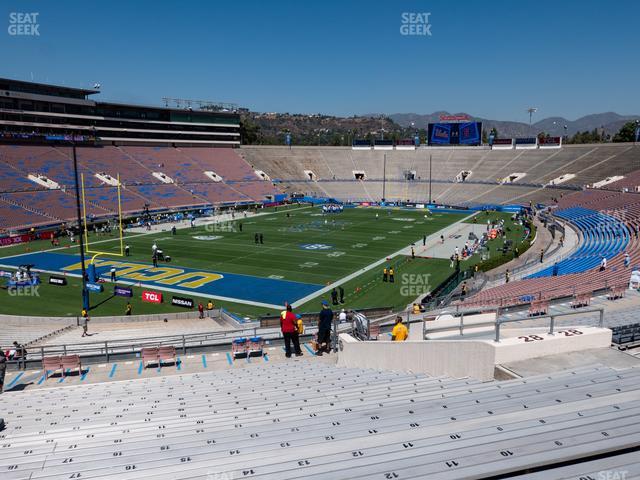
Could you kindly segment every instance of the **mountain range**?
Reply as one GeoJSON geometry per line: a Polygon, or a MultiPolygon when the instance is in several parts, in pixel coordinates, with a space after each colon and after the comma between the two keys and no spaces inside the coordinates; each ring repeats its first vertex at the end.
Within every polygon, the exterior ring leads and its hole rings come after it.
{"type": "Polygon", "coordinates": [[[475,121],[481,121],[483,125],[483,130],[488,131],[495,127],[501,137],[520,137],[532,135],[542,132],[552,135],[572,135],[579,131],[590,131],[597,129],[604,128],[606,134],[615,134],[628,121],[640,119],[640,115],[621,115],[614,112],[607,112],[587,115],[572,121],[561,117],[550,117],[532,123],[531,128],[528,123],[487,119],[471,115],[463,112],[457,113],[452,113],[444,111],[440,111],[429,114],[401,113],[386,115],[402,127],[410,127],[413,121],[415,128],[426,128],[427,124],[439,122],[441,115],[466,115],[475,121]],[[567,126],[566,133],[564,128],[565,124],[567,126]]]}

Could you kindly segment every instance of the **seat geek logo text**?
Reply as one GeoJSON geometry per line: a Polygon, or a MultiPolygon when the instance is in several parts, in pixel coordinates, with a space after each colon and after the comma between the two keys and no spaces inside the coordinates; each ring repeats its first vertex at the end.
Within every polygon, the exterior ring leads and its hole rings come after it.
{"type": "Polygon", "coordinates": [[[8,34],[12,36],[40,36],[38,18],[40,12],[23,13],[25,12],[10,12],[9,17],[8,34]]]}
{"type": "Polygon", "coordinates": [[[432,36],[431,29],[431,24],[429,21],[431,14],[430,12],[405,12],[401,14],[401,19],[400,34],[404,36],[432,36]]]}

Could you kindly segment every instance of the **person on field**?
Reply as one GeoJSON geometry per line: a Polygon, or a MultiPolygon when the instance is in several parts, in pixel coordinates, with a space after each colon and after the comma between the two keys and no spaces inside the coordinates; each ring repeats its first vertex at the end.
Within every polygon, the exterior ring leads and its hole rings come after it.
{"type": "Polygon", "coordinates": [[[339,298],[340,304],[344,304],[345,302],[344,303],[345,292],[343,287],[341,286],[338,287],[339,294],[339,298]]]}
{"type": "Polygon", "coordinates": [[[383,269],[383,282],[387,282],[388,280],[388,270],[386,266],[383,269]]]}
{"type": "Polygon", "coordinates": [[[204,317],[204,307],[201,301],[198,305],[199,319],[203,319],[204,317]]]}
{"type": "Polygon", "coordinates": [[[132,304],[131,306],[130,302],[127,302],[125,313],[125,315],[129,316],[132,315],[132,304]]]}
{"type": "Polygon", "coordinates": [[[322,303],[322,309],[319,314],[318,333],[317,339],[318,347],[317,355],[321,355],[326,352],[327,353],[331,353],[331,336],[333,317],[333,311],[331,310],[327,301],[323,300],[322,303]]]}
{"type": "Polygon", "coordinates": [[[336,289],[334,287],[331,292],[331,295],[332,303],[334,306],[339,304],[338,301],[338,293],[336,289]]]}
{"type": "Polygon", "coordinates": [[[389,267],[389,281],[390,283],[394,283],[395,281],[394,271],[393,267],[389,267]]]}
{"type": "Polygon", "coordinates": [[[405,341],[408,337],[408,330],[406,326],[402,322],[402,317],[398,316],[396,318],[395,325],[392,330],[392,341],[405,341]]]}

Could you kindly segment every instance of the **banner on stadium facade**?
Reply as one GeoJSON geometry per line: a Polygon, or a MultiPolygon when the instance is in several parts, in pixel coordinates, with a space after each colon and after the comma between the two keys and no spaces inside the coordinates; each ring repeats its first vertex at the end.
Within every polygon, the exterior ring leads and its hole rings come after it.
{"type": "Polygon", "coordinates": [[[191,298],[184,297],[172,296],[171,305],[187,308],[193,309],[195,304],[194,300],[191,298]]]}
{"type": "Polygon", "coordinates": [[[114,286],[114,295],[117,296],[129,297],[133,297],[133,289],[130,287],[114,286]]]}
{"type": "Polygon", "coordinates": [[[142,292],[142,301],[153,303],[162,303],[163,299],[163,297],[162,293],[154,291],[148,291],[146,290],[142,292]]]}
{"type": "Polygon", "coordinates": [[[438,119],[442,122],[453,122],[464,121],[468,121],[470,120],[470,116],[465,114],[460,114],[462,115],[440,115],[438,119]]]}

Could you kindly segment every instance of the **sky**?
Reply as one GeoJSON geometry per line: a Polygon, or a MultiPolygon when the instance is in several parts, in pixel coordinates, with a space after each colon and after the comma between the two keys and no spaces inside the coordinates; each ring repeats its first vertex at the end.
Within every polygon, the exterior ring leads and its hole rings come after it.
{"type": "Polygon", "coordinates": [[[162,96],[232,103],[262,112],[318,113],[345,116],[373,113],[430,113],[436,111],[465,112],[485,118],[528,122],[527,107],[538,107],[538,119],[557,115],[572,120],[587,114],[612,111],[622,114],[640,114],[640,97],[636,93],[640,78],[640,64],[637,53],[640,30],[640,2],[633,0],[606,2],[592,0],[554,1],[461,0],[457,1],[263,0],[223,1],[111,0],[102,2],[3,0],[0,5],[0,77],[88,88],[98,81],[102,86],[99,100],[160,105],[162,96]],[[37,35],[10,35],[15,13],[36,13],[37,35]],[[411,27],[431,35],[405,35],[411,27]]]}

